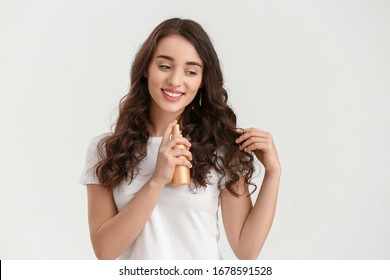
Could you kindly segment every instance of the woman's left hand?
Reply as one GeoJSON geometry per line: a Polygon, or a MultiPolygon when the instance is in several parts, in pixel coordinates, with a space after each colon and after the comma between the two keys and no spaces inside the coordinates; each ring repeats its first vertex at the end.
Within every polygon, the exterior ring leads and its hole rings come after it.
{"type": "Polygon", "coordinates": [[[236,143],[240,145],[240,150],[247,152],[253,151],[258,160],[263,164],[266,173],[280,173],[281,168],[276,148],[271,133],[266,131],[255,128],[249,128],[245,129],[240,129],[236,130],[242,135],[236,139],[236,143]]]}

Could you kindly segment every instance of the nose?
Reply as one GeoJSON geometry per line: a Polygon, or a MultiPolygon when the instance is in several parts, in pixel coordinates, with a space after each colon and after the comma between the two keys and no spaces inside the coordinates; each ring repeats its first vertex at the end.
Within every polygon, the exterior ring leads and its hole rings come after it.
{"type": "Polygon", "coordinates": [[[178,87],[182,85],[183,79],[182,75],[179,71],[175,70],[177,71],[172,71],[170,76],[168,77],[168,81],[167,81],[170,86],[174,87],[178,87]]]}

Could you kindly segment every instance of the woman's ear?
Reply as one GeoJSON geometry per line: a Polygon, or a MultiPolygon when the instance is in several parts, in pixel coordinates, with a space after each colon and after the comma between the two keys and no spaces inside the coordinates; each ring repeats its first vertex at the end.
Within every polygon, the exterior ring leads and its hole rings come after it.
{"type": "Polygon", "coordinates": [[[148,74],[147,71],[144,71],[144,77],[147,78],[148,78],[148,74]]]}

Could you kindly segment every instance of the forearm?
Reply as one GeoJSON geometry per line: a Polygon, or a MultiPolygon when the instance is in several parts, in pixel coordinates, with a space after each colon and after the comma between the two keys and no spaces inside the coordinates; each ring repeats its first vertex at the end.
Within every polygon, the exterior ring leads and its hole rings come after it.
{"type": "Polygon", "coordinates": [[[278,191],[280,179],[280,171],[267,173],[265,175],[256,201],[245,222],[240,235],[239,244],[240,251],[238,257],[242,259],[256,259],[258,256],[261,250],[269,232],[274,218],[277,201],[278,191]]]}
{"type": "Polygon", "coordinates": [[[113,217],[100,226],[91,236],[96,256],[100,259],[116,259],[132,244],[142,230],[149,218],[158,201],[163,185],[149,180],[135,195],[131,201],[120,211],[113,217]]]}

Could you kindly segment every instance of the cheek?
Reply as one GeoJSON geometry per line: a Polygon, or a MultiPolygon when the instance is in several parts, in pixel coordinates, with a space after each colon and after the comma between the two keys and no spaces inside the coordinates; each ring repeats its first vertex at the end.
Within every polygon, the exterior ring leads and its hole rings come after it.
{"type": "Polygon", "coordinates": [[[193,81],[193,83],[191,85],[191,91],[195,93],[196,94],[201,86],[202,86],[202,79],[198,79],[200,80],[193,81]]]}
{"type": "Polygon", "coordinates": [[[160,85],[160,80],[158,75],[152,71],[151,71],[149,72],[148,73],[148,77],[147,81],[149,90],[151,90],[156,87],[160,85]]]}

